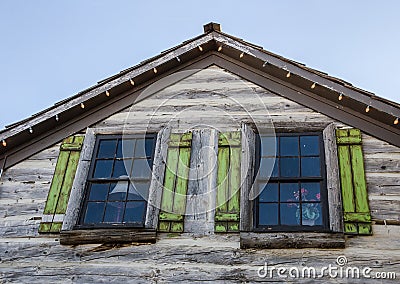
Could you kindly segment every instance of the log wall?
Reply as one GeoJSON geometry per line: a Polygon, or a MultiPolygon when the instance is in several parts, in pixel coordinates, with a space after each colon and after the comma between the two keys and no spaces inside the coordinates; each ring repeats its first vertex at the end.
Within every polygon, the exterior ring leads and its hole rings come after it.
{"type": "MultiPolygon", "coordinates": [[[[69,246],[60,245],[58,235],[38,235],[38,228],[59,152],[59,143],[5,171],[0,182],[0,283],[52,283],[125,282],[142,283],[187,282],[191,280],[206,282],[252,282],[288,280],[279,278],[265,279],[259,277],[256,270],[265,263],[297,267],[335,265],[336,258],[341,255],[346,256],[351,266],[370,267],[376,272],[397,272],[397,279],[400,275],[400,149],[363,133],[363,147],[371,213],[374,221],[372,236],[346,238],[346,249],[239,249],[239,234],[202,236],[159,234],[156,244],[92,245],[69,246]]],[[[255,85],[243,82],[237,77],[212,66],[166,89],[120,113],[115,114],[93,126],[110,133],[123,129],[131,131],[157,131],[168,125],[181,131],[189,129],[209,127],[221,130],[239,130],[241,123],[254,121],[265,128],[272,122],[279,129],[303,129],[313,128],[318,129],[331,123],[341,127],[341,123],[296,103],[275,95],[255,85]],[[268,113],[263,105],[267,106],[268,113]]],[[[365,283],[365,279],[345,279],[338,282],[365,283]]],[[[337,283],[338,279],[324,277],[314,280],[337,283]]],[[[382,283],[379,279],[371,280],[367,283],[382,283]]],[[[297,279],[301,282],[309,282],[311,279],[297,279]]]]}

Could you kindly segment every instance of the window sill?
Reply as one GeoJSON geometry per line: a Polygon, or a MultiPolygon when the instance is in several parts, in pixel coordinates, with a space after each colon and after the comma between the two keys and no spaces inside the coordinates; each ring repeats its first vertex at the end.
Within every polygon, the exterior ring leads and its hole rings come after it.
{"type": "Polygon", "coordinates": [[[61,231],[60,236],[60,244],[65,245],[95,244],[98,243],[130,243],[134,242],[149,243],[155,243],[156,239],[156,230],[150,230],[126,229],[122,228],[120,229],[91,229],[83,230],[61,231]]]}
{"type": "Polygon", "coordinates": [[[271,248],[269,249],[281,248],[345,248],[345,238],[343,233],[327,233],[305,232],[295,232],[289,233],[285,232],[279,233],[275,232],[267,233],[245,232],[240,232],[240,246],[242,249],[249,248],[271,248]]]}

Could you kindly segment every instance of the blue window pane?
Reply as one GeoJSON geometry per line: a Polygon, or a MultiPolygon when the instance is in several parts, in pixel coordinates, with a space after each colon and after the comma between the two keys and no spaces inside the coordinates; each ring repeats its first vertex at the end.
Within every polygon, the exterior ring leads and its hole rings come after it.
{"type": "Polygon", "coordinates": [[[134,201],[132,202],[127,202],[125,211],[124,222],[127,223],[135,223],[140,222],[138,223],[143,223],[144,218],[145,214],[146,204],[144,201],[134,201]]]}
{"type": "Polygon", "coordinates": [[[297,183],[280,183],[280,198],[281,202],[298,202],[299,200],[299,184],[297,183]]]}
{"type": "Polygon", "coordinates": [[[153,152],[154,143],[154,139],[137,139],[136,143],[135,152],[135,157],[137,158],[141,157],[142,158],[151,157],[153,152]]]}
{"type": "Polygon", "coordinates": [[[260,203],[259,204],[259,217],[258,224],[261,225],[277,225],[278,223],[278,204],[260,203]]]}
{"type": "Polygon", "coordinates": [[[280,137],[280,156],[298,156],[299,154],[299,147],[298,138],[297,136],[293,136],[287,137],[284,136],[280,137]]]}
{"type": "Polygon", "coordinates": [[[319,136],[301,136],[300,139],[300,143],[301,155],[304,156],[320,155],[319,145],[320,139],[319,141],[319,136]]]}
{"type": "Polygon", "coordinates": [[[128,181],[120,181],[117,183],[111,183],[108,200],[112,201],[119,200],[123,201],[126,199],[126,195],[128,187],[128,181]]]}
{"type": "Polygon", "coordinates": [[[126,159],[128,160],[115,160],[114,165],[113,173],[112,177],[117,177],[115,178],[122,177],[126,177],[130,175],[132,164],[132,160],[130,159],[126,159]]]}
{"type": "Polygon", "coordinates": [[[123,218],[125,202],[107,202],[106,207],[104,219],[105,224],[106,223],[121,223],[123,218]]]}
{"type": "Polygon", "coordinates": [[[267,184],[261,184],[259,185],[259,189],[261,192],[259,196],[259,202],[277,202],[278,200],[278,184],[276,183],[269,183],[267,184]]]}
{"type": "Polygon", "coordinates": [[[117,140],[115,139],[111,140],[100,140],[98,151],[97,158],[113,158],[116,150],[116,146],[117,140]]]}
{"type": "Polygon", "coordinates": [[[266,179],[270,177],[270,176],[275,177],[279,176],[278,171],[278,163],[279,159],[269,158],[261,158],[260,163],[259,174],[261,178],[266,179]]]}
{"type": "Polygon", "coordinates": [[[300,217],[299,219],[300,213],[299,204],[297,203],[282,203],[280,208],[281,220],[281,225],[299,225],[300,223],[300,217]]]}
{"type": "Polygon", "coordinates": [[[321,175],[321,171],[320,166],[321,168],[320,162],[320,158],[316,157],[305,157],[307,158],[302,157],[301,160],[301,166],[302,176],[308,176],[317,177],[321,175]]]}
{"type": "Polygon", "coordinates": [[[283,177],[298,177],[300,172],[299,167],[299,159],[297,158],[281,158],[280,161],[280,176],[283,177]]]}
{"type": "Polygon", "coordinates": [[[89,199],[90,201],[97,200],[97,201],[106,200],[108,194],[109,184],[110,183],[92,183],[90,187],[90,192],[89,199]]]}
{"type": "Polygon", "coordinates": [[[131,181],[129,187],[128,196],[128,200],[141,200],[146,199],[146,201],[148,197],[149,183],[150,182],[145,182],[131,181]]]}
{"type": "Polygon", "coordinates": [[[270,136],[265,136],[260,138],[261,146],[261,156],[276,156],[277,151],[276,150],[278,146],[277,140],[276,137],[270,136]]]}
{"type": "Polygon", "coordinates": [[[302,225],[311,226],[318,225],[322,225],[322,220],[321,205],[318,203],[303,203],[302,206],[302,225]]]}
{"type": "Polygon", "coordinates": [[[318,182],[309,182],[305,183],[301,183],[301,192],[302,200],[305,201],[320,201],[321,198],[320,193],[320,183],[318,182]]]}
{"type": "Polygon", "coordinates": [[[120,139],[118,142],[117,153],[116,157],[119,158],[130,158],[134,156],[134,154],[135,140],[129,139],[120,139]]]}
{"type": "Polygon", "coordinates": [[[113,160],[97,160],[96,163],[94,172],[93,177],[96,178],[108,178],[111,176],[111,172],[113,164],[113,160]]]}
{"type": "Polygon", "coordinates": [[[149,179],[151,175],[151,163],[149,160],[145,159],[135,159],[133,163],[132,179],[133,178],[140,178],[149,179]]]}
{"type": "Polygon", "coordinates": [[[90,224],[101,223],[103,215],[105,203],[101,202],[88,202],[85,216],[84,221],[85,224],[90,224]]]}

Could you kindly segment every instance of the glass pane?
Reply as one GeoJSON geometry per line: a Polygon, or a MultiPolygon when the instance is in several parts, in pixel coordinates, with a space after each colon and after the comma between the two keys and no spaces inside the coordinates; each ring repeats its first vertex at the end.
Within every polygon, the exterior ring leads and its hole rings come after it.
{"type": "Polygon", "coordinates": [[[133,178],[146,178],[146,179],[150,178],[151,174],[151,169],[148,160],[144,159],[135,159],[133,163],[132,179],[133,178]]]}
{"type": "Polygon", "coordinates": [[[312,226],[317,225],[322,225],[322,220],[321,207],[319,203],[303,203],[302,206],[302,225],[312,226]]]}
{"type": "Polygon", "coordinates": [[[114,165],[113,173],[112,177],[117,177],[115,178],[124,177],[128,177],[130,173],[132,165],[132,160],[130,159],[126,160],[115,160],[114,165]]]}
{"type": "Polygon", "coordinates": [[[114,158],[114,156],[116,148],[116,144],[117,140],[115,139],[111,139],[113,140],[100,140],[98,151],[97,158],[114,158]]]}
{"type": "Polygon", "coordinates": [[[298,156],[299,154],[299,147],[298,138],[297,136],[293,136],[287,137],[281,136],[280,139],[280,156],[298,156]]]}
{"type": "Polygon", "coordinates": [[[132,181],[129,186],[128,199],[129,200],[140,200],[147,199],[148,197],[149,183],[147,182],[142,182],[132,181]]]}
{"type": "Polygon", "coordinates": [[[278,159],[270,158],[261,158],[260,162],[260,166],[259,173],[260,178],[266,179],[270,177],[270,176],[275,177],[279,176],[278,175],[278,168],[277,163],[278,165],[278,159]]]}
{"type": "Polygon", "coordinates": [[[87,204],[87,208],[84,220],[84,224],[88,224],[101,223],[104,211],[104,207],[105,203],[101,202],[90,202],[87,204]]]}
{"type": "Polygon", "coordinates": [[[117,183],[111,183],[108,200],[112,201],[119,200],[125,200],[126,198],[126,194],[128,187],[128,181],[120,181],[117,183]]]}
{"type": "Polygon", "coordinates": [[[97,160],[96,163],[94,172],[93,177],[96,178],[108,178],[111,176],[111,172],[113,163],[113,160],[97,160]]]}
{"type": "Polygon", "coordinates": [[[299,225],[300,223],[300,208],[298,203],[282,203],[280,209],[281,225],[299,225]]]}
{"type": "Polygon", "coordinates": [[[280,201],[283,202],[298,202],[299,200],[299,184],[297,183],[281,183],[280,186],[280,201]]]}
{"type": "Polygon", "coordinates": [[[123,202],[107,202],[104,219],[104,222],[109,223],[121,223],[122,221],[124,211],[124,207],[125,203],[123,202]]]}
{"type": "Polygon", "coordinates": [[[320,154],[319,147],[319,136],[301,136],[300,139],[300,141],[301,155],[305,156],[305,155],[309,156],[314,155],[318,155],[320,154]]]}
{"type": "Polygon", "coordinates": [[[135,150],[135,157],[144,157],[142,158],[150,157],[152,156],[154,144],[154,140],[152,139],[137,139],[135,150]]]}
{"type": "Polygon", "coordinates": [[[316,157],[308,157],[306,158],[301,158],[301,166],[302,176],[310,176],[317,177],[321,175],[321,171],[320,166],[321,168],[320,162],[320,158],[316,157]]]}
{"type": "Polygon", "coordinates": [[[318,182],[312,182],[308,183],[301,183],[301,192],[302,200],[305,201],[320,201],[321,196],[320,195],[320,183],[318,182]]]}
{"type": "Polygon", "coordinates": [[[90,187],[90,192],[89,199],[90,201],[97,200],[101,201],[102,200],[106,200],[108,192],[109,187],[109,183],[92,183],[90,187]]]}
{"type": "Polygon", "coordinates": [[[261,192],[259,196],[259,202],[277,202],[278,200],[278,184],[276,183],[269,183],[267,184],[261,184],[260,183],[259,188],[261,192]]]}
{"type": "Polygon", "coordinates": [[[134,156],[133,154],[134,152],[135,140],[129,139],[125,139],[121,140],[121,138],[118,142],[117,153],[117,158],[130,158],[134,156]]]}
{"type": "Polygon", "coordinates": [[[127,223],[138,222],[143,223],[145,211],[146,203],[142,201],[135,201],[131,202],[127,202],[125,211],[124,222],[127,223]]]}
{"type": "Polygon", "coordinates": [[[298,177],[300,172],[299,169],[299,159],[297,158],[281,158],[280,161],[280,173],[281,177],[298,177]]]}
{"type": "Polygon", "coordinates": [[[263,203],[259,203],[259,216],[258,225],[277,225],[278,223],[278,204],[263,203]]]}
{"type": "Polygon", "coordinates": [[[260,141],[261,143],[261,156],[276,156],[277,150],[276,152],[276,147],[277,149],[278,145],[276,142],[276,137],[270,136],[264,136],[266,137],[261,137],[260,141]]]}

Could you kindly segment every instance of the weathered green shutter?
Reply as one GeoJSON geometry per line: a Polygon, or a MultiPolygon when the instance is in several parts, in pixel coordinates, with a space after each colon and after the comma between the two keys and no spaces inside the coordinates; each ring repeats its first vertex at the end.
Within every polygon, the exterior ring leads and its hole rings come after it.
{"type": "Polygon", "coordinates": [[[371,217],[368,202],[368,196],[364,168],[364,162],[363,158],[361,132],[357,129],[336,129],[339,163],[341,182],[344,217],[344,227],[345,233],[352,234],[363,234],[367,235],[372,234],[371,221],[371,217]]]}
{"type": "Polygon", "coordinates": [[[241,132],[228,132],[219,134],[218,147],[218,160],[217,183],[217,195],[216,202],[217,206],[215,214],[215,232],[239,232],[240,201],[241,169],[240,163],[241,157],[241,132]]]}
{"type": "Polygon", "coordinates": [[[186,198],[188,186],[188,180],[190,163],[192,132],[183,134],[171,134],[169,144],[168,142],[167,164],[164,179],[164,184],[159,219],[158,230],[162,232],[183,232],[184,217],[186,206],[186,198]]]}
{"type": "Polygon", "coordinates": [[[60,153],[57,162],[51,185],[43,213],[43,218],[39,228],[39,233],[55,233],[60,232],[62,225],[62,221],[67,208],[68,201],[76,171],[84,138],[84,136],[72,136],[63,140],[60,149],[60,153]]]}

